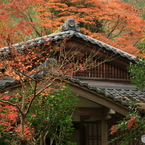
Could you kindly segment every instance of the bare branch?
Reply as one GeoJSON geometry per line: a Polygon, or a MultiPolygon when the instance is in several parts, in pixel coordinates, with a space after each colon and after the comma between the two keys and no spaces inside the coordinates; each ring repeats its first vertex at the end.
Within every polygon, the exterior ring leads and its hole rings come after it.
{"type": "Polygon", "coordinates": [[[16,104],[11,103],[7,101],[1,100],[0,101],[0,102],[5,103],[12,106],[17,108],[22,116],[24,115],[24,114],[18,105],[16,104]]]}
{"type": "Polygon", "coordinates": [[[32,98],[28,105],[27,109],[24,114],[27,115],[30,110],[32,104],[37,95],[36,94],[37,86],[37,82],[35,82],[34,91],[33,97],[32,98]]]}

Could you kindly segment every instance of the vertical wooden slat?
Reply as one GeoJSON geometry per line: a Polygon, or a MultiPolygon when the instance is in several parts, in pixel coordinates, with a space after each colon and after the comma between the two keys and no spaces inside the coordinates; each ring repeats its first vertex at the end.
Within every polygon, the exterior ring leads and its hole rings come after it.
{"type": "Polygon", "coordinates": [[[103,64],[101,64],[101,78],[103,78],[103,64]]]}
{"type": "Polygon", "coordinates": [[[101,61],[98,61],[98,65],[99,64],[101,65],[99,65],[94,68],[85,70],[86,71],[80,71],[76,72],[73,76],[88,77],[105,78],[109,78],[124,79],[130,79],[130,76],[127,71],[126,71],[114,66],[107,63],[103,63],[101,64],[101,61]]]}
{"type": "Polygon", "coordinates": [[[86,133],[87,140],[86,141],[87,145],[89,145],[89,129],[88,124],[85,125],[87,125],[86,129],[87,127],[87,135],[86,133]]]}
{"type": "Polygon", "coordinates": [[[118,67],[118,78],[120,78],[120,69],[118,67]]]}
{"type": "Polygon", "coordinates": [[[95,76],[97,79],[97,67],[95,67],[95,76]]]}
{"type": "Polygon", "coordinates": [[[105,71],[105,67],[106,63],[103,63],[104,67],[103,68],[103,78],[106,78],[105,71]]]}

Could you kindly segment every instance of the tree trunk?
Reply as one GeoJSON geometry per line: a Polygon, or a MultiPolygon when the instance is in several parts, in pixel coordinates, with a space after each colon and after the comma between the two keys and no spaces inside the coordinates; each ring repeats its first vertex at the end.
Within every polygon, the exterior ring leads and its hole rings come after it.
{"type": "Polygon", "coordinates": [[[52,145],[54,140],[53,138],[50,138],[50,145],[52,145]]]}
{"type": "Polygon", "coordinates": [[[21,115],[21,134],[24,135],[24,130],[25,120],[25,116],[23,115],[21,115]]]}

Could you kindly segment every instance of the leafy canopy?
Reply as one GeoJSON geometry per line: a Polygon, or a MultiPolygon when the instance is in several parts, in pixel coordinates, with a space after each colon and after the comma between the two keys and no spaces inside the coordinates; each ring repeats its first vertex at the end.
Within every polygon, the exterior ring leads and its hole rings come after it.
{"type": "Polygon", "coordinates": [[[60,26],[63,25],[65,20],[69,17],[76,18],[81,28],[81,32],[82,32],[90,36],[102,41],[135,55],[138,51],[136,45],[141,39],[145,29],[145,21],[141,17],[141,12],[130,5],[126,3],[122,3],[118,1],[112,1],[109,3],[105,3],[98,0],[71,0],[67,1],[61,0],[48,0],[50,1],[44,0],[19,0],[21,1],[13,0],[0,0],[0,16],[1,20],[0,25],[0,33],[1,47],[9,45],[36,37],[46,35],[57,31],[60,26]]]}

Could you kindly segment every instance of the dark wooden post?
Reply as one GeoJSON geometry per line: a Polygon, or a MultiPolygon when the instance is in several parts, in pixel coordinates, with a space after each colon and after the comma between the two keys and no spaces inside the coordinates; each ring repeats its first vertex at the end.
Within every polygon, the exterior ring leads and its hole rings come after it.
{"type": "Polygon", "coordinates": [[[102,120],[101,123],[101,129],[102,133],[101,131],[102,141],[102,145],[108,145],[108,125],[107,120],[102,120]]]}

